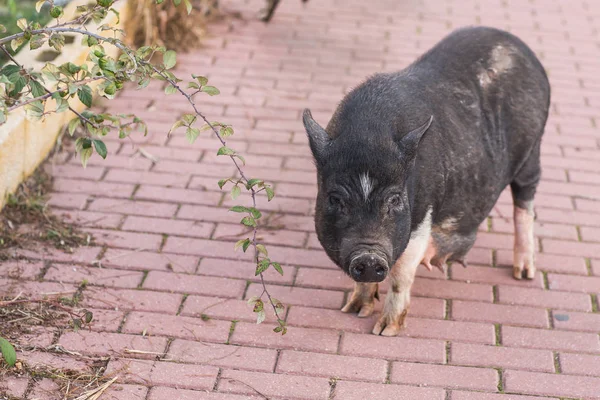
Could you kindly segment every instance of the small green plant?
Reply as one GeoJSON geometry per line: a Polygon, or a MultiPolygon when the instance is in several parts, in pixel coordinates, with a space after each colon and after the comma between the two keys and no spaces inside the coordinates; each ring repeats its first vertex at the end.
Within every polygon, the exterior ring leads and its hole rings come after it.
{"type": "Polygon", "coordinates": [[[15,365],[16,359],[16,353],[14,348],[11,343],[7,340],[1,337],[0,338],[0,352],[2,355],[6,363],[11,367],[15,365]]]}
{"type": "MultiPolygon", "coordinates": [[[[275,194],[271,186],[259,178],[247,176],[242,167],[246,164],[243,155],[227,145],[226,139],[234,134],[234,128],[226,123],[208,120],[195,103],[196,95],[218,96],[220,89],[208,84],[208,78],[194,74],[186,84],[171,71],[177,64],[177,53],[162,46],[144,46],[134,50],[118,38],[119,29],[104,22],[109,14],[120,15],[113,5],[119,0],[98,0],[87,5],[77,7],[78,15],[71,20],[65,20],[63,9],[51,0],[40,0],[35,4],[38,11],[44,9],[55,22],[43,28],[40,23],[21,18],[17,22],[20,31],[0,38],[0,49],[11,61],[0,70],[0,125],[6,122],[12,111],[23,107],[29,120],[39,120],[52,113],[72,112],[76,116],[68,124],[68,132],[72,137],[77,129],[80,133],[74,145],[84,167],[94,153],[103,158],[108,157],[108,150],[102,139],[114,131],[122,140],[136,130],[147,132],[145,123],[134,115],[98,113],[89,110],[79,113],[69,103],[76,98],[90,108],[95,95],[111,100],[127,83],[135,83],[138,89],[144,89],[153,79],[165,82],[165,95],[181,94],[188,102],[192,111],[175,122],[168,134],[183,127],[187,138],[191,144],[205,131],[212,132],[222,144],[216,155],[230,158],[236,168],[237,176],[227,177],[216,182],[221,190],[228,184],[232,199],[236,200],[244,189],[251,197],[251,206],[234,206],[229,211],[245,214],[239,222],[251,230],[249,237],[238,241],[233,248],[246,251],[250,248],[255,266],[255,275],[260,277],[264,292],[248,301],[257,316],[257,324],[266,319],[264,296],[278,320],[274,332],[285,334],[287,329],[282,316],[283,304],[269,294],[262,274],[271,267],[283,276],[284,272],[280,264],[271,260],[266,247],[257,240],[257,231],[262,214],[257,207],[257,195],[263,191],[270,202],[275,194]],[[65,34],[80,35],[83,44],[90,48],[86,63],[79,65],[69,62],[59,65],[49,62],[39,71],[20,65],[7,49],[9,45],[14,50],[27,45],[33,50],[46,45],[60,52],[65,44],[65,34]],[[112,36],[103,36],[87,29],[86,24],[91,21],[99,25],[98,30],[112,32],[112,36]],[[108,46],[116,47],[122,53],[114,59],[107,52],[108,46]],[[92,83],[97,84],[96,90],[92,89],[92,83]],[[55,104],[50,107],[50,98],[55,104]]],[[[190,0],[172,0],[176,6],[183,5],[189,14],[193,8],[190,0]]],[[[159,4],[165,0],[155,0],[159,4]]]]}

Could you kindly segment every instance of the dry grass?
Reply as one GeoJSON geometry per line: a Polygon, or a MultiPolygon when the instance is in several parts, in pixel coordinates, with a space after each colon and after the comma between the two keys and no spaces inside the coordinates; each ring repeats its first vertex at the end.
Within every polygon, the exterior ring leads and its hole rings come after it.
{"type": "Polygon", "coordinates": [[[193,0],[193,9],[189,16],[183,1],[179,6],[175,6],[172,1],[168,0],[157,6],[155,0],[129,0],[128,5],[128,18],[125,22],[126,41],[132,46],[161,45],[173,50],[187,51],[200,45],[202,37],[206,34],[205,27],[208,19],[218,16],[218,0],[193,0]]]}
{"type": "MultiPolygon", "coordinates": [[[[42,331],[58,333],[66,329],[75,329],[74,320],[84,318],[86,310],[76,310],[72,307],[77,303],[77,293],[71,298],[64,298],[24,299],[17,297],[10,298],[6,297],[0,299],[0,335],[9,341],[27,359],[29,355],[38,352],[52,353],[77,360],[85,359],[87,367],[83,370],[67,369],[38,363],[32,364],[20,358],[13,368],[9,367],[0,361],[0,382],[9,377],[21,377],[29,378],[33,382],[46,378],[52,380],[56,385],[58,399],[94,399],[94,395],[99,393],[103,386],[110,378],[102,376],[106,366],[107,360],[102,358],[94,359],[63,350],[60,346],[52,345],[47,348],[40,348],[35,343],[35,339],[42,331]]],[[[0,398],[10,398],[9,396],[0,390],[0,398]]],[[[85,321],[81,326],[85,328],[85,321]]]]}
{"type": "Polygon", "coordinates": [[[53,179],[45,170],[42,164],[26,181],[22,183],[14,194],[8,195],[5,206],[0,212],[0,261],[8,259],[8,250],[13,248],[32,249],[37,248],[37,244],[46,244],[70,253],[77,247],[90,244],[92,240],[91,236],[80,231],[74,226],[53,215],[47,204],[52,187],[53,179]]]}

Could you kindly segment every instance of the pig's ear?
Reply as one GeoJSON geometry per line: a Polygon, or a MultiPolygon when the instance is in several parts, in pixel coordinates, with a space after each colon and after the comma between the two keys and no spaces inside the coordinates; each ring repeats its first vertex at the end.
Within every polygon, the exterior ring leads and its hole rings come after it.
{"type": "Polygon", "coordinates": [[[423,125],[413,130],[401,138],[398,143],[402,151],[407,159],[412,160],[416,154],[417,148],[422,137],[431,125],[433,120],[433,115],[423,125]]]}
{"type": "Polygon", "coordinates": [[[309,109],[305,109],[303,113],[303,121],[309,140],[311,150],[318,163],[324,159],[324,154],[326,146],[331,140],[325,129],[318,124],[313,118],[309,109]]]}

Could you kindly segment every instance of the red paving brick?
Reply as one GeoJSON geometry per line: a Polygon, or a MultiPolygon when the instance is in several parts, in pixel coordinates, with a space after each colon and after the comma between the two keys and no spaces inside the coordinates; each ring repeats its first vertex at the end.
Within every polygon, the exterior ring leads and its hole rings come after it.
{"type": "Polygon", "coordinates": [[[144,386],[139,385],[121,384],[114,384],[101,395],[108,400],[143,400],[147,398],[148,388],[144,386]]]}
{"type": "Polygon", "coordinates": [[[589,355],[569,353],[560,353],[559,357],[561,370],[563,373],[573,375],[583,375],[600,377],[600,357],[597,355],[589,355]]]}
{"type": "Polygon", "coordinates": [[[396,383],[438,387],[470,389],[477,390],[494,391],[498,385],[498,374],[496,370],[492,369],[438,365],[411,363],[394,362],[392,365],[390,379],[392,383],[396,383]]]}
{"type": "Polygon", "coordinates": [[[281,373],[292,374],[327,377],[334,377],[338,379],[363,381],[384,382],[387,375],[388,363],[383,360],[372,359],[359,357],[353,357],[293,351],[286,350],[282,352],[277,365],[277,372],[281,373]]]}
{"type": "Polygon", "coordinates": [[[359,400],[370,399],[393,400],[402,398],[411,399],[420,399],[443,400],[445,397],[445,390],[436,388],[424,388],[412,386],[390,384],[382,385],[378,385],[371,383],[367,383],[347,381],[341,381],[336,384],[334,399],[338,399],[359,400]]]}
{"type": "Polygon", "coordinates": [[[219,380],[218,391],[226,393],[249,394],[256,394],[257,391],[264,396],[273,396],[302,399],[319,399],[326,398],[330,390],[329,380],[324,378],[299,376],[280,374],[271,374],[231,370],[226,370],[222,372],[219,380]]]}
{"type": "Polygon", "coordinates": [[[507,370],[504,375],[506,392],[520,392],[530,394],[569,397],[584,397],[587,399],[600,399],[600,378],[577,376],[539,373],[507,370]]]}
{"type": "Polygon", "coordinates": [[[136,334],[145,334],[151,336],[164,336],[188,339],[192,339],[200,341],[218,342],[222,343],[226,342],[229,334],[229,329],[232,323],[213,319],[205,321],[194,318],[142,312],[131,312],[127,317],[121,332],[136,334]]]}
{"type": "Polygon", "coordinates": [[[476,321],[496,323],[521,326],[542,327],[548,327],[548,316],[546,310],[542,309],[522,306],[512,306],[496,304],[489,304],[477,302],[452,301],[452,318],[461,321],[476,321]]]}
{"type": "Polygon", "coordinates": [[[490,346],[452,342],[450,353],[450,363],[457,365],[467,365],[485,367],[494,367],[518,369],[546,372],[555,372],[554,360],[552,352],[548,350],[537,350],[531,349],[513,348],[501,346],[490,346]]]}
{"type": "Polygon", "coordinates": [[[122,382],[142,384],[153,386],[174,386],[180,388],[194,389],[198,390],[203,389],[212,389],[216,381],[218,371],[217,367],[204,366],[189,364],[145,360],[123,359],[119,359],[110,361],[107,367],[106,373],[110,375],[119,375],[122,382]]]}
{"type": "Polygon", "coordinates": [[[268,372],[273,371],[277,355],[277,351],[273,349],[265,349],[233,345],[227,345],[215,343],[202,343],[202,342],[177,339],[171,343],[166,359],[171,361],[212,365],[229,368],[268,372]]]}
{"type": "MultiPolygon", "coordinates": [[[[464,2],[458,10],[419,2],[359,1],[282,2],[269,25],[256,20],[257,3],[243,0],[223,0],[228,10],[240,10],[245,19],[211,23],[203,48],[179,55],[175,73],[186,79],[191,73],[207,75],[223,94],[197,102],[209,119],[233,124],[236,132],[228,144],[247,156],[246,174],[272,182],[278,195],[269,203],[261,193],[257,201],[268,229],[260,230],[258,240],[266,244],[271,258],[284,266],[283,277],[271,269],[264,276],[272,294],[289,307],[281,314],[290,328],[285,336],[273,334],[275,319],[270,312],[260,326],[245,299],[262,291],[248,254],[233,251],[233,242],[248,235],[238,224],[240,216],[227,210],[232,205],[250,202],[244,193],[235,202],[215,184],[218,179],[235,175],[229,159],[215,156],[220,142],[207,134],[190,146],[181,131],[167,139],[166,132],[188,105],[183,97],[164,97],[161,84],[152,84],[145,92],[127,90],[107,106],[109,111],[136,113],[149,122],[149,136],[132,135],[127,145],[110,135],[106,139],[110,154],[106,161],[94,156],[85,170],[68,154],[52,168],[55,184],[49,207],[95,236],[95,245],[66,253],[52,249],[26,248],[8,252],[29,260],[0,264],[0,292],[15,296],[73,295],[85,279],[80,305],[95,313],[91,331],[36,329],[19,339],[19,345],[47,347],[54,343],[87,356],[112,356],[107,373],[116,371],[127,358],[132,370],[102,396],[108,399],[188,400],[295,399],[337,399],[518,400],[569,398],[600,399],[600,300],[600,239],[600,132],[598,116],[600,97],[598,33],[593,21],[600,9],[596,2],[464,2]],[[536,199],[537,266],[540,271],[532,281],[511,278],[513,235],[511,191],[505,189],[467,258],[472,267],[451,266],[446,274],[418,269],[406,329],[396,338],[377,337],[370,333],[382,307],[388,282],[382,284],[375,314],[365,319],[339,312],[354,283],[328,259],[314,233],[315,169],[300,117],[303,107],[310,107],[319,123],[326,124],[343,95],[369,74],[403,68],[455,27],[481,23],[511,30],[533,47],[550,73],[553,106],[542,145],[542,179],[536,199]],[[159,159],[154,163],[140,154],[140,146],[159,159]]],[[[50,363],[84,370],[88,364],[51,353],[19,351],[18,357],[30,363],[50,363]]],[[[28,381],[11,378],[0,383],[15,397],[23,397],[28,381]]],[[[31,393],[47,399],[55,384],[45,379],[32,386],[31,393]]]]}

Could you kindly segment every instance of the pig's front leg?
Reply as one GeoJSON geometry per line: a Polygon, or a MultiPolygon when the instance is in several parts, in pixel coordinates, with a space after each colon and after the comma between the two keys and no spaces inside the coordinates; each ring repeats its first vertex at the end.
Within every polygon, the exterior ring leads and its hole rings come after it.
{"type": "Polygon", "coordinates": [[[513,274],[516,279],[522,279],[523,275],[523,271],[525,271],[525,277],[532,280],[535,276],[534,255],[535,248],[534,237],[534,219],[533,202],[531,201],[526,204],[522,204],[527,208],[522,208],[515,204],[514,209],[514,224],[515,234],[514,255],[513,274]]]}
{"type": "Polygon", "coordinates": [[[390,272],[390,289],[387,294],[382,315],[374,327],[372,333],[377,335],[390,336],[396,336],[405,325],[405,320],[410,304],[410,291],[415,278],[417,269],[424,257],[431,242],[429,225],[428,229],[420,229],[413,234],[405,251],[393,266],[390,272]]]}
{"type": "Polygon", "coordinates": [[[367,317],[371,315],[374,309],[374,300],[375,298],[379,299],[378,290],[378,283],[360,283],[356,282],[354,290],[346,305],[340,310],[345,313],[351,313],[358,312],[358,317],[367,317]]]}

